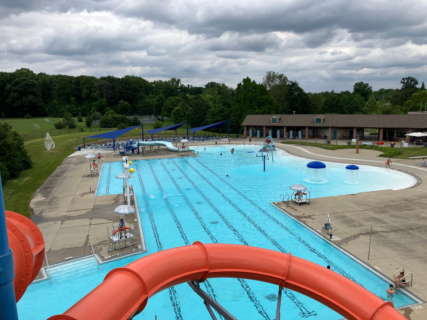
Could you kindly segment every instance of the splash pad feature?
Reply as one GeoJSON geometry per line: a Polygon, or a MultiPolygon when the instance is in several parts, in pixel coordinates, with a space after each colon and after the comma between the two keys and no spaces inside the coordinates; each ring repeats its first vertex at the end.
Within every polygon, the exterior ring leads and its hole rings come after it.
{"type": "Polygon", "coordinates": [[[263,161],[263,170],[265,173],[265,160],[269,160],[269,154],[271,153],[272,162],[274,162],[274,146],[273,139],[271,136],[267,136],[264,141],[262,149],[260,150],[261,152],[261,156],[256,155],[257,157],[261,157],[263,161]]]}
{"type": "Polygon", "coordinates": [[[312,183],[325,183],[327,182],[326,175],[326,166],[323,162],[317,161],[312,161],[307,164],[306,179],[307,182],[312,183]]]}
{"type": "Polygon", "coordinates": [[[355,165],[347,165],[346,168],[346,178],[345,182],[351,184],[356,184],[360,181],[358,181],[358,177],[359,167],[355,165]]]}

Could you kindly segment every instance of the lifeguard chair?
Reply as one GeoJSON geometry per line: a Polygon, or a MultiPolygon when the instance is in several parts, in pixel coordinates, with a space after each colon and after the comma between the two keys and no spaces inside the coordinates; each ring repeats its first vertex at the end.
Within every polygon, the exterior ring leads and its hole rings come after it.
{"type": "Polygon", "coordinates": [[[107,232],[109,239],[109,247],[108,251],[111,252],[117,250],[116,245],[118,245],[118,249],[121,255],[121,249],[129,246],[133,246],[136,248],[137,246],[134,234],[133,235],[134,227],[134,223],[125,223],[124,230],[119,230],[118,224],[113,223],[107,227],[107,232]]]}

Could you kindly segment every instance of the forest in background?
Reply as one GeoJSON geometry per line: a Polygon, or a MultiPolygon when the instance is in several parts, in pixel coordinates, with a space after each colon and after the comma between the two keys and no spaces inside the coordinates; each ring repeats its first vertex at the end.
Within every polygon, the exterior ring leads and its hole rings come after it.
{"type": "Polygon", "coordinates": [[[241,132],[241,123],[248,114],[290,114],[294,112],[298,114],[362,114],[401,114],[427,108],[427,93],[423,81],[420,86],[418,80],[412,77],[406,77],[399,80],[401,89],[381,89],[374,92],[369,83],[359,82],[354,84],[353,91],[312,93],[306,93],[297,81],[288,79],[285,75],[271,71],[267,72],[260,84],[246,77],[234,89],[222,83],[209,82],[203,87],[184,85],[180,79],[149,81],[137,76],[125,76],[120,78],[112,76],[101,77],[85,76],[50,75],[43,73],[35,73],[28,69],[20,69],[10,73],[0,71],[0,114],[2,118],[47,116],[64,118],[64,126],[74,121],[71,117],[77,117],[82,122],[84,116],[89,127],[92,120],[100,120],[100,127],[122,127],[137,123],[137,119],[128,119],[132,115],[161,115],[172,118],[174,124],[188,121],[191,127],[195,127],[228,119],[230,123],[230,130],[235,133],[241,132]]]}

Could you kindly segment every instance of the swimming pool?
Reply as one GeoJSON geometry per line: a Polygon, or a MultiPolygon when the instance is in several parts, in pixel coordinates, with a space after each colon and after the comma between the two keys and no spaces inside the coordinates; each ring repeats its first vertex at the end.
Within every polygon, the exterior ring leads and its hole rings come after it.
{"type": "MultiPolygon", "coordinates": [[[[261,161],[252,151],[258,152],[260,146],[234,146],[236,152],[232,155],[229,146],[212,146],[203,151],[204,147],[196,147],[199,157],[135,161],[133,165],[136,171],[130,181],[137,195],[147,248],[147,253],[99,265],[91,258],[52,268],[52,282],[46,281],[31,285],[18,305],[20,319],[45,319],[54,314],[62,313],[95,287],[111,269],[122,266],[138,258],[157,251],[190,244],[197,240],[206,243],[231,243],[256,246],[292,254],[325,266],[330,265],[333,270],[357,282],[383,299],[388,285],[384,280],[349,257],[318,236],[272,206],[270,202],[278,201],[280,194],[288,192],[290,185],[297,183],[305,184],[311,192],[312,198],[388,189],[410,188],[416,181],[413,177],[397,171],[360,165],[359,184],[346,184],[345,165],[326,162],[328,183],[324,184],[310,184],[305,181],[307,159],[296,157],[279,150],[274,154],[275,162],[267,161],[267,171],[263,174],[261,161]]],[[[238,319],[274,319],[278,287],[260,282],[238,279],[210,279],[201,286],[238,319]]],[[[164,291],[150,299],[145,310],[134,319],[154,319],[155,314],[159,319],[210,319],[202,300],[184,283],[164,291]]],[[[282,314],[286,314],[286,318],[341,319],[340,315],[310,298],[286,289],[282,301],[282,314]]],[[[122,162],[104,163],[97,195],[122,193],[122,180],[115,179],[116,175],[122,172],[122,162]]],[[[410,296],[400,295],[394,301],[396,307],[417,303],[410,296]]],[[[116,288],[118,293],[126,288],[116,288]]]]}

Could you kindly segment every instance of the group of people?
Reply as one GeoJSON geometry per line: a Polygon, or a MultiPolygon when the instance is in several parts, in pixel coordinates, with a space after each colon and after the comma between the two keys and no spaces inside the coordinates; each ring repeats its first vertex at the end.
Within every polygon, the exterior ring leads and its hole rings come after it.
{"type": "Polygon", "coordinates": [[[403,288],[407,286],[408,284],[406,281],[404,273],[404,271],[401,271],[398,276],[394,277],[393,281],[395,285],[395,290],[394,287],[392,284],[390,284],[389,289],[386,290],[387,294],[387,301],[392,301],[395,293],[397,294],[401,294],[397,291],[401,288],[403,288]]]}

